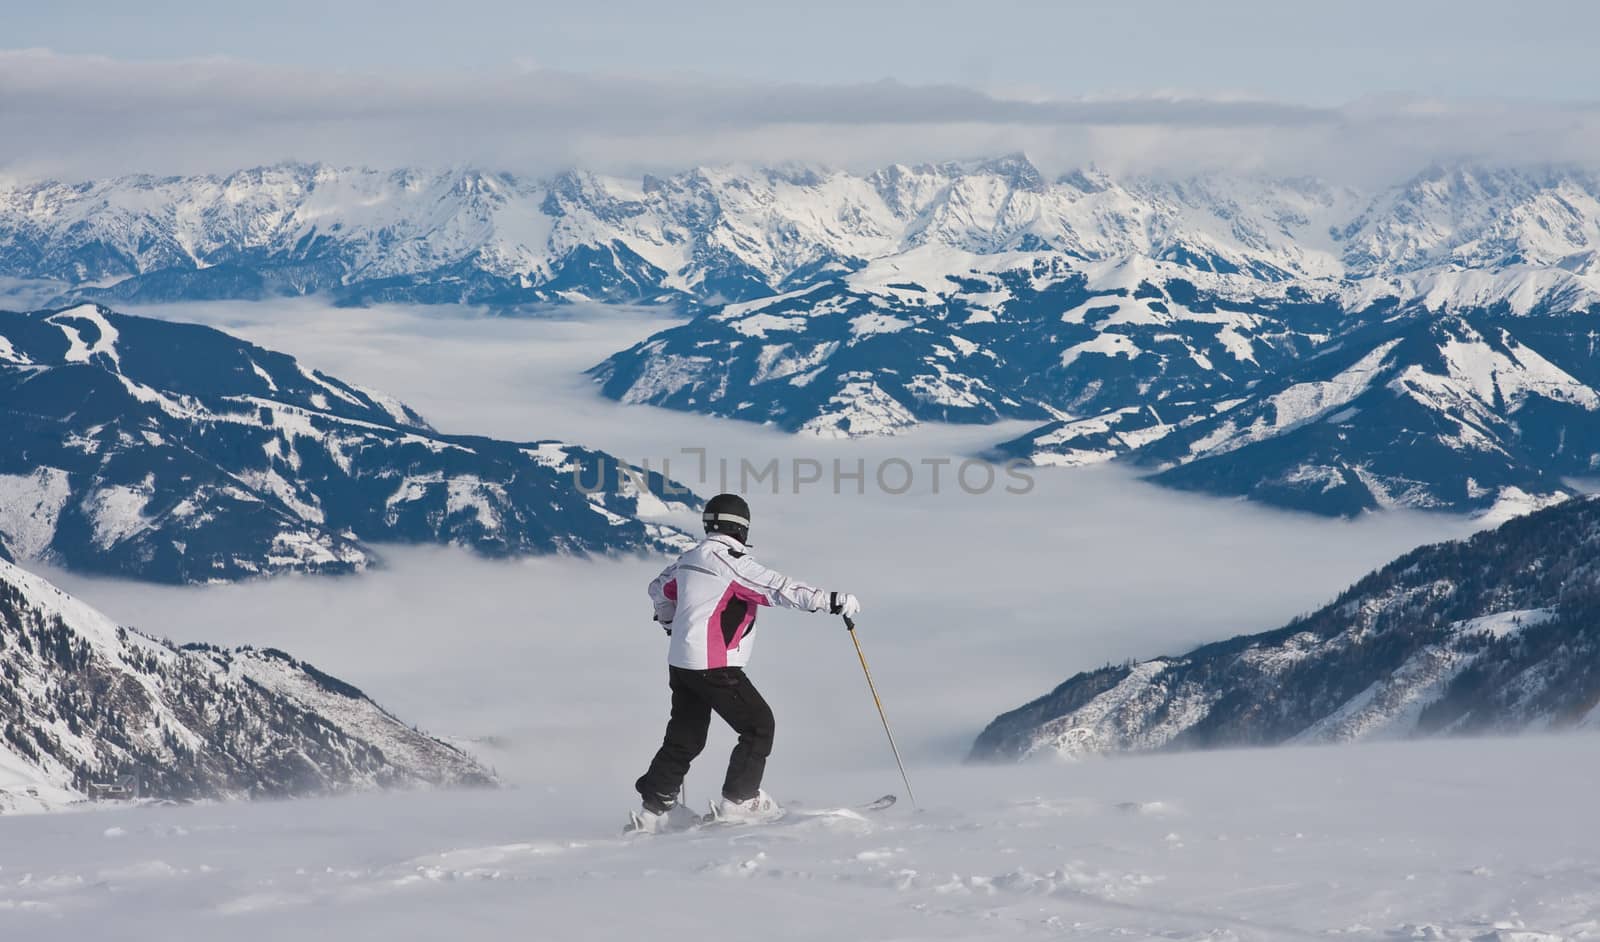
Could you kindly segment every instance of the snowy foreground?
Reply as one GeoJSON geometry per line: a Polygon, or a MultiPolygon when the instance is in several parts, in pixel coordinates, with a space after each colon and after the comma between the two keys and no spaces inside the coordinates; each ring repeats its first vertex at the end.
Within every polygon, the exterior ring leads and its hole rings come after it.
{"type": "MultiPolygon", "coordinates": [[[[811,818],[765,827],[626,839],[617,833],[621,809],[580,793],[515,790],[374,796],[291,803],[147,809],[0,818],[0,938],[11,939],[660,939],[1251,939],[1340,938],[1529,940],[1600,938],[1600,850],[1593,841],[1593,790],[1600,754],[1572,739],[1457,741],[1186,755],[999,768],[920,767],[914,771],[926,810],[811,818]]],[[[893,779],[881,776],[781,783],[821,802],[873,796],[893,779]]]]}

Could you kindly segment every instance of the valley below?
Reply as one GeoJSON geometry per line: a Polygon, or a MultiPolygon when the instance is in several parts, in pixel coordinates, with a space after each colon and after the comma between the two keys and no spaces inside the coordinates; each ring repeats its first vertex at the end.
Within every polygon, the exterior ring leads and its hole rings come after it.
{"type": "MultiPolygon", "coordinates": [[[[903,495],[877,489],[870,469],[892,462],[964,461],[997,437],[995,427],[931,426],[889,440],[812,440],[753,425],[605,401],[581,374],[583,365],[653,328],[655,317],[628,309],[596,308],[581,316],[534,320],[489,319],[461,309],[386,307],[355,311],[296,301],[283,304],[175,305],[155,312],[176,319],[200,319],[406,401],[436,425],[514,440],[569,436],[633,462],[671,460],[671,475],[703,495],[722,489],[722,462],[736,487],[739,464],[821,462],[824,480],[795,487],[792,477],[746,490],[759,518],[751,538],[760,559],[801,579],[858,593],[866,603],[861,634],[909,751],[930,760],[959,759],[988,720],[1079,670],[1269,628],[1321,605],[1360,574],[1419,544],[1465,535],[1484,524],[1460,517],[1399,511],[1342,522],[1145,485],[1124,468],[1030,469],[1030,493],[972,493],[923,473],[903,495]],[[833,486],[833,461],[868,466],[868,484],[833,486]]],[[[664,640],[651,622],[644,587],[666,561],[658,557],[482,559],[456,548],[379,546],[383,566],[346,578],[283,578],[215,586],[174,588],[44,569],[48,578],[124,623],[183,640],[281,647],[361,686],[373,698],[437,736],[483,742],[473,751],[515,782],[609,782],[626,803],[637,766],[654,747],[665,693],[664,640]]],[[[754,675],[776,707],[782,728],[772,774],[817,763],[880,766],[881,738],[847,637],[836,620],[773,611],[762,618],[763,645],[754,675]]],[[[711,753],[732,745],[714,728],[711,753]]]]}

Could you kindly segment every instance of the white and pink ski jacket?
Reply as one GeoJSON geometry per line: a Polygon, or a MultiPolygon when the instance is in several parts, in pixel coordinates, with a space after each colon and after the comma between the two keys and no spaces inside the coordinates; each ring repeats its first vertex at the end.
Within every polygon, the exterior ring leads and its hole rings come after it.
{"type": "Polygon", "coordinates": [[[814,612],[828,609],[831,593],[790,579],[752,560],[739,540],[723,534],[712,534],[669,566],[648,586],[657,621],[672,628],[668,664],[693,671],[747,665],[753,645],[752,633],[758,606],[770,605],[814,612]]]}

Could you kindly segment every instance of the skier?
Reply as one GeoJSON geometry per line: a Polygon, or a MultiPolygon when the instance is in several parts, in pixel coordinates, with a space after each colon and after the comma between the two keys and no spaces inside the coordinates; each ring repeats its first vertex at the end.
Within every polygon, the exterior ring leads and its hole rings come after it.
{"type": "Polygon", "coordinates": [[[782,815],[782,808],[760,787],[775,731],[772,711],[743,670],[751,655],[756,608],[767,605],[855,617],[861,607],[853,594],[820,590],[786,577],[752,560],[747,547],[751,513],[745,499],[733,494],[720,494],[706,503],[702,516],[707,538],[662,571],[648,587],[656,621],[671,637],[668,656],[671,711],[662,745],[635,786],[642,799],[642,811],[632,814],[628,830],[654,832],[690,822],[690,814],[678,804],[680,790],[691,763],[704,748],[713,711],[738,734],[722,788],[718,819],[740,822],[770,821],[782,815]]]}

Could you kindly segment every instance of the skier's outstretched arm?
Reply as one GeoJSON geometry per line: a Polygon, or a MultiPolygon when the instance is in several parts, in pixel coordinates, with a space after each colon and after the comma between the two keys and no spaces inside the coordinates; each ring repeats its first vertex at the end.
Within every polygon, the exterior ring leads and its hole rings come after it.
{"type": "Polygon", "coordinates": [[[757,591],[765,604],[811,612],[843,613],[852,616],[860,611],[860,604],[852,594],[823,590],[785,576],[747,557],[736,557],[729,560],[735,575],[741,583],[757,591]]]}
{"type": "Polygon", "coordinates": [[[677,606],[678,588],[675,562],[663,570],[650,584],[648,590],[653,605],[655,621],[663,625],[669,625],[674,619],[677,606]]]}

